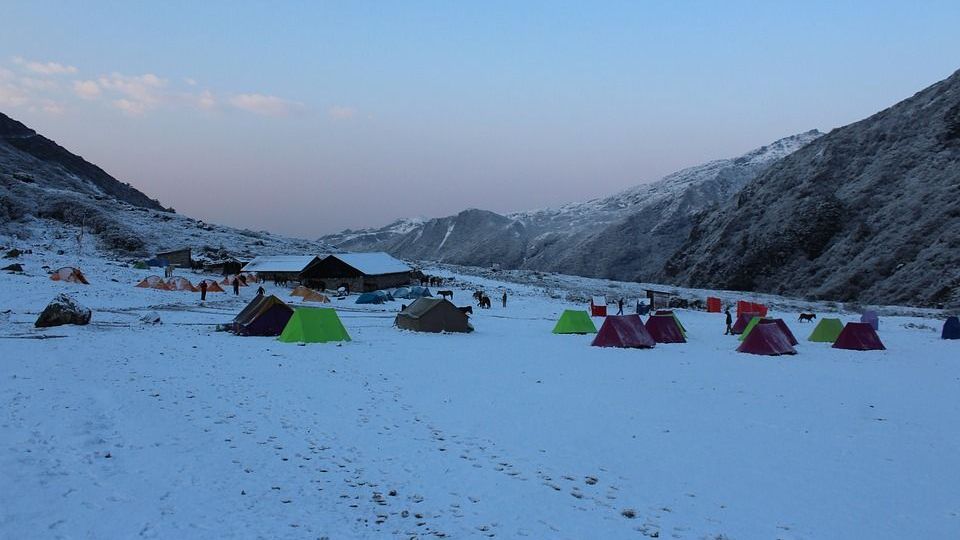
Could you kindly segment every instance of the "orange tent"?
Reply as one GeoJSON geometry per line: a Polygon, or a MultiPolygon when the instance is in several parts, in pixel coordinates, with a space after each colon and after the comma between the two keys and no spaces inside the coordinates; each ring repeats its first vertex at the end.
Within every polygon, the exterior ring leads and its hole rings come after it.
{"type": "Polygon", "coordinates": [[[310,289],[302,285],[299,285],[291,291],[290,296],[295,296],[306,297],[310,294],[315,292],[310,289]]]}
{"type": "Polygon", "coordinates": [[[85,284],[89,284],[89,283],[83,274],[78,268],[72,267],[62,267],[51,274],[49,279],[56,281],[62,281],[85,284]]]}
{"type": "Polygon", "coordinates": [[[138,283],[135,287],[146,288],[150,288],[164,290],[168,290],[167,286],[163,279],[160,276],[152,275],[145,278],[138,283]]]}
{"type": "Polygon", "coordinates": [[[185,277],[170,277],[167,282],[167,286],[168,290],[177,291],[184,291],[195,292],[199,290],[185,277]]]}
{"type": "MultiPolygon", "coordinates": [[[[201,280],[207,284],[207,293],[214,292],[225,292],[223,288],[219,285],[217,281],[209,279],[201,280]]],[[[199,283],[196,290],[199,291],[199,283]]]]}
{"type": "MultiPolygon", "coordinates": [[[[225,277],[219,284],[224,285],[232,286],[234,279],[239,277],[239,275],[231,275],[225,277]]],[[[240,286],[248,286],[243,280],[240,280],[239,283],[240,286]]]]}
{"type": "Polygon", "coordinates": [[[325,303],[329,303],[330,299],[326,296],[313,290],[309,290],[309,293],[303,296],[303,301],[307,301],[325,303]]]}

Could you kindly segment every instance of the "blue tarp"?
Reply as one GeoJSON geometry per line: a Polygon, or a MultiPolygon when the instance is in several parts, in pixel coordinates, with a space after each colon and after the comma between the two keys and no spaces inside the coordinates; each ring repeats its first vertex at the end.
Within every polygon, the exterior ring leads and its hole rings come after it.
{"type": "Polygon", "coordinates": [[[385,299],[384,297],[375,293],[365,293],[360,295],[357,299],[355,303],[358,304],[380,304],[384,303],[385,299]]]}

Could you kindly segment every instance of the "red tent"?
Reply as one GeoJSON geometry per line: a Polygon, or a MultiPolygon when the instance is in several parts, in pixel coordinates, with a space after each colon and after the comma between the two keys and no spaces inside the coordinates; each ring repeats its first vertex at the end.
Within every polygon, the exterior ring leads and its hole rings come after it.
{"type": "Polygon", "coordinates": [[[712,313],[719,313],[722,311],[722,307],[721,300],[715,297],[708,297],[706,301],[707,308],[707,312],[712,313]]]}
{"type": "Polygon", "coordinates": [[[783,319],[767,319],[759,321],[761,324],[773,322],[778,327],[788,340],[791,345],[796,345],[799,343],[783,319]]]}
{"type": "Polygon", "coordinates": [[[676,320],[672,314],[662,315],[656,314],[649,317],[646,323],[645,328],[657,343],[685,343],[686,341],[682,331],[676,320]]]}
{"type": "Polygon", "coordinates": [[[847,323],[834,343],[833,348],[864,351],[867,350],[885,350],[885,348],[876,332],[870,323],[864,323],[851,322],[847,323]]]}
{"type": "Polygon", "coordinates": [[[742,334],[753,317],[759,317],[760,313],[745,312],[738,314],[737,319],[733,326],[731,330],[733,334],[737,335],[742,334]]]}
{"type": "Polygon", "coordinates": [[[766,324],[758,324],[752,329],[743,342],[737,349],[737,352],[762,355],[771,355],[796,354],[796,351],[791,344],[789,339],[774,321],[770,321],[766,324]]]}
{"type": "Polygon", "coordinates": [[[736,310],[738,318],[742,313],[752,313],[756,316],[765,317],[768,310],[766,306],[762,304],[743,301],[738,301],[736,310]]]}
{"type": "Polygon", "coordinates": [[[607,317],[591,345],[599,347],[645,348],[653,348],[656,342],[644,325],[639,315],[633,314],[620,316],[612,315],[607,317]]]}

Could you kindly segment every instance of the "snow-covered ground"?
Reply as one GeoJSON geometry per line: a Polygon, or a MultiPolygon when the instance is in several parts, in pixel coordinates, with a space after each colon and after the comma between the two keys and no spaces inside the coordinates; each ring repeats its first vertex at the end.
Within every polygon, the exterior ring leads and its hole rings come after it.
{"type": "MultiPolygon", "coordinates": [[[[960,343],[939,340],[940,320],[888,316],[880,322],[886,352],[850,352],[804,341],[814,326],[795,323],[796,313],[781,313],[801,340],[796,357],[762,357],[736,353],[737,339],[723,336],[723,316],[679,310],[690,341],[643,351],[590,348],[591,336],[555,336],[550,331],[562,309],[586,307],[545,295],[543,288],[457,274],[454,302],[465,305],[474,286],[483,286],[495,300],[493,310],[475,310],[473,335],[414,334],[391,328],[399,303],[360,307],[348,299],[333,302],[353,339],[350,343],[300,346],[215,332],[215,324],[230,320],[255,293],[250,286],[239,296],[212,293],[202,306],[198,294],[133,288],[148,272],[89,256],[81,261],[91,286],[52,282],[39,267],[76,264],[76,257],[45,252],[21,257],[29,275],[0,274],[0,319],[0,538],[319,538],[392,537],[673,538],[956,538],[960,527],[960,343]],[[35,330],[31,324],[50,298],[66,290],[95,311],[92,325],[35,330]],[[141,326],[137,319],[150,310],[161,314],[162,326],[141,326]],[[509,292],[508,308],[499,307],[500,291],[509,292]]],[[[288,290],[267,289],[288,299],[288,290]]]]}

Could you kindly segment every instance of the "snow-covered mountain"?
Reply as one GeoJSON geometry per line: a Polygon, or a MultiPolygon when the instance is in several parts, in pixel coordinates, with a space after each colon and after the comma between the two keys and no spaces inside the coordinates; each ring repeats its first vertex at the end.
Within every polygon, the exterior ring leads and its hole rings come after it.
{"type": "Polygon", "coordinates": [[[82,232],[92,234],[101,247],[123,256],[144,256],[159,251],[184,247],[193,247],[195,258],[251,257],[256,254],[291,253],[320,253],[329,251],[329,246],[315,241],[293,239],[264,232],[214,225],[176,214],[129,184],[115,179],[99,167],[72,153],[14,119],[0,113],[0,232],[8,232],[22,240],[20,247],[29,247],[32,237],[40,240],[43,230],[54,230],[57,234],[75,236],[82,232]]]}
{"type": "Polygon", "coordinates": [[[639,185],[612,196],[558,207],[503,215],[484,210],[470,209],[453,216],[433,219],[400,220],[382,228],[343,232],[321,238],[324,242],[349,250],[384,250],[405,258],[483,266],[497,264],[503,267],[553,271],[593,277],[634,280],[646,279],[659,271],[666,259],[687,238],[694,214],[728,199],[772,163],[790,154],[821,135],[817,130],[785,138],[736,158],[718,160],[676,172],[654,183],[639,185]]]}
{"type": "Polygon", "coordinates": [[[960,71],[907,99],[868,118],[833,131],[773,165],[726,204],[704,215],[676,256],[672,258],[659,279],[680,284],[748,290],[831,299],[936,306],[960,306],[960,78],[960,71]]]}

